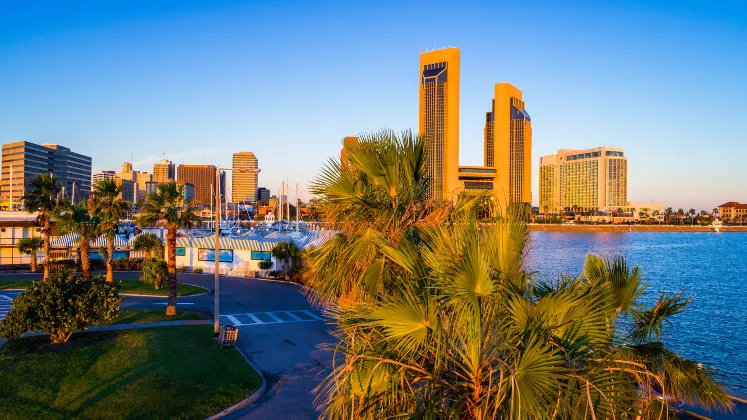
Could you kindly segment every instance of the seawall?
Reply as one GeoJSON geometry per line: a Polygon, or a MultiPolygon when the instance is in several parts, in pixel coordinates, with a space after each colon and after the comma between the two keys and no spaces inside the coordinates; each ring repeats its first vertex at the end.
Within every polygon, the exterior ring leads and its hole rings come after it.
{"type": "MultiPolygon", "coordinates": [[[[528,226],[529,231],[552,231],[575,232],[713,232],[713,229],[709,226],[671,225],[595,225],[574,224],[572,225],[550,224],[536,224],[530,223],[528,226]]],[[[729,232],[747,232],[747,226],[724,226],[719,230],[724,233],[729,232]]]]}

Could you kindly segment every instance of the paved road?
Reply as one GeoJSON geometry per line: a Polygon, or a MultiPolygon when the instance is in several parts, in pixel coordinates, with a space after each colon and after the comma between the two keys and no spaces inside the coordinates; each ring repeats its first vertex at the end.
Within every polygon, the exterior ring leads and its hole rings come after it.
{"type": "MultiPolygon", "coordinates": [[[[267,392],[250,407],[235,414],[232,418],[255,419],[309,419],[319,417],[314,408],[312,391],[329,372],[331,352],[318,348],[322,343],[331,342],[330,328],[322,312],[310,305],[298,286],[292,284],[231,277],[221,277],[220,294],[222,325],[236,325],[239,331],[237,344],[260,369],[268,382],[267,392]]],[[[201,311],[212,315],[214,307],[214,295],[209,294],[195,297],[179,297],[176,308],[201,311]]],[[[164,307],[165,298],[127,297],[122,304],[122,308],[151,308],[164,307]]],[[[180,274],[179,281],[204,287],[213,292],[213,275],[180,274]]],[[[116,278],[135,278],[139,273],[115,273],[116,278]]],[[[7,274],[14,277],[25,278],[22,274],[7,274]]],[[[9,293],[0,291],[4,295],[9,293]]]]}

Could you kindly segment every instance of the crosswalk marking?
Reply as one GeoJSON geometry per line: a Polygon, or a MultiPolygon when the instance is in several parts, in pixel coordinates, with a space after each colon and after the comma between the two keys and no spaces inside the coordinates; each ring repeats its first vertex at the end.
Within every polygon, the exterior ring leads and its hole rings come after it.
{"type": "Polygon", "coordinates": [[[0,295],[0,320],[6,319],[5,318],[6,314],[12,309],[12,304],[13,298],[10,297],[5,295],[0,295]]]}
{"type": "Polygon", "coordinates": [[[311,317],[317,319],[315,320],[323,321],[324,319],[317,316],[310,311],[307,310],[303,311],[303,312],[311,317]]]}
{"type": "Polygon", "coordinates": [[[255,324],[264,324],[264,322],[254,315],[252,314],[246,313],[248,314],[243,314],[245,315],[253,320],[255,324]]]}
{"type": "Polygon", "coordinates": [[[265,325],[289,323],[310,322],[327,321],[322,313],[321,316],[317,314],[321,310],[297,310],[293,311],[282,311],[266,312],[244,313],[220,315],[229,325],[238,326],[265,325]],[[272,319],[272,321],[263,321],[259,316],[272,319]],[[242,319],[248,320],[248,322],[242,321],[242,319]],[[290,320],[283,319],[290,318],[290,320]]]}

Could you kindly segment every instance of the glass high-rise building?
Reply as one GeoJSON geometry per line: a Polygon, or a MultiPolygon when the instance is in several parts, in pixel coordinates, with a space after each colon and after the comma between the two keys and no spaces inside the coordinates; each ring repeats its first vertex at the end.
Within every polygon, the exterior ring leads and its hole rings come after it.
{"type": "Polygon", "coordinates": [[[508,83],[497,83],[494,89],[494,97],[491,111],[487,113],[484,132],[484,159],[486,167],[496,168],[497,172],[494,194],[501,201],[507,200],[511,203],[531,203],[531,161],[532,141],[531,118],[527,112],[522,97],[522,91],[508,83]]]}
{"type": "Polygon", "coordinates": [[[577,208],[583,211],[595,210],[602,211],[628,206],[627,187],[627,159],[622,148],[604,146],[595,148],[582,150],[562,149],[554,155],[540,157],[539,203],[541,212],[557,212],[573,210],[577,208]]]}
{"type": "Polygon", "coordinates": [[[419,133],[424,136],[426,157],[426,169],[429,180],[429,197],[437,201],[452,200],[456,197],[461,186],[458,179],[459,151],[459,111],[460,51],[456,47],[420,53],[419,124],[419,133]]]}
{"type": "Polygon", "coordinates": [[[258,160],[252,152],[237,152],[233,154],[232,169],[232,202],[237,203],[245,200],[255,204],[258,185],[258,160]],[[242,168],[246,172],[241,172],[242,168]]]}
{"type": "Polygon", "coordinates": [[[0,184],[0,196],[3,202],[9,200],[12,194],[14,204],[18,205],[20,199],[30,188],[31,179],[40,174],[54,174],[62,184],[66,195],[72,197],[74,189],[76,199],[87,198],[91,192],[92,158],[72,151],[68,148],[54,144],[39,145],[24,141],[5,144],[2,147],[2,180],[0,184]]]}

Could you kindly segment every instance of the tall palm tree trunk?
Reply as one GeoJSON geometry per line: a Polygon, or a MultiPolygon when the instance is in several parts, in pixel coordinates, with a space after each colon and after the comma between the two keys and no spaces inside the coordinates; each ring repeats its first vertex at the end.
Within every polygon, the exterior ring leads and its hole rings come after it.
{"type": "Polygon", "coordinates": [[[90,246],[87,238],[81,238],[80,245],[79,244],[80,257],[81,269],[85,280],[90,280],[90,246]]]}
{"type": "Polygon", "coordinates": [[[37,264],[36,249],[34,249],[30,254],[30,258],[31,270],[32,272],[36,272],[37,270],[37,264]]]}
{"type": "Polygon", "coordinates": [[[166,312],[167,317],[176,315],[177,285],[176,260],[175,248],[176,238],[176,225],[169,225],[167,232],[167,245],[168,249],[167,252],[168,256],[167,260],[168,274],[167,278],[168,288],[168,300],[166,312]]]}
{"type": "Polygon", "coordinates": [[[106,261],[107,272],[106,279],[107,283],[113,283],[113,259],[114,243],[114,239],[112,236],[111,238],[107,237],[107,263],[106,261]]]}
{"type": "Polygon", "coordinates": [[[49,232],[51,228],[50,225],[50,221],[45,221],[43,228],[44,232],[42,233],[43,241],[43,258],[44,272],[43,279],[47,280],[49,276],[49,269],[50,247],[50,241],[49,232]]]}

